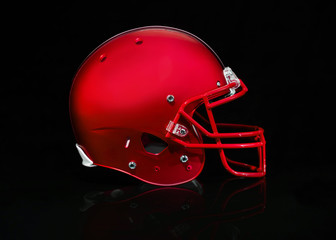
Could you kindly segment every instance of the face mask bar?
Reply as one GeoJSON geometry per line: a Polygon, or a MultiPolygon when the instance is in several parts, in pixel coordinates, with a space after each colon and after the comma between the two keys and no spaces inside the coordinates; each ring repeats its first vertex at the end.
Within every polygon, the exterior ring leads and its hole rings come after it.
{"type": "Polygon", "coordinates": [[[189,99],[181,105],[173,121],[170,122],[167,128],[167,132],[166,137],[187,148],[199,148],[218,149],[223,166],[232,174],[236,176],[247,177],[263,177],[266,173],[265,146],[265,139],[263,134],[264,130],[260,127],[240,124],[232,124],[216,123],[213,114],[212,109],[216,107],[234,100],[242,96],[247,92],[247,88],[241,80],[237,78],[233,81],[230,81],[227,76],[226,77],[228,84],[226,85],[189,99]],[[257,148],[259,157],[259,167],[231,160],[226,157],[224,153],[224,149],[241,149],[244,148],[257,148]],[[174,136],[184,137],[181,130],[186,129],[182,132],[188,132],[186,128],[178,123],[181,116],[185,118],[188,121],[203,134],[207,137],[214,139],[216,143],[188,143],[174,136]],[[193,109],[191,115],[187,113],[186,108],[194,103],[204,103],[209,121],[203,119],[211,126],[212,132],[207,130],[191,116],[196,112],[193,109]],[[222,138],[240,139],[249,138],[253,138],[254,142],[234,143],[222,143],[222,138]],[[222,133],[217,130],[221,127],[232,128],[242,128],[248,130],[241,132],[230,132],[222,133]],[[252,172],[242,172],[233,170],[229,165],[229,163],[241,167],[248,168],[252,172]],[[225,97],[216,101],[210,101],[221,96],[225,97]],[[239,83],[237,86],[237,80],[239,83]]]}

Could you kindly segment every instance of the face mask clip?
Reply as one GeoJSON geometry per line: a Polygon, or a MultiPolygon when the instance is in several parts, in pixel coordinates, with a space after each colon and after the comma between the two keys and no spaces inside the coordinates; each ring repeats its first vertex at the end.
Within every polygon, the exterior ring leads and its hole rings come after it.
{"type": "Polygon", "coordinates": [[[188,129],[184,126],[178,123],[175,124],[173,121],[170,121],[166,128],[166,129],[168,132],[180,137],[185,137],[188,133],[188,129]]]}
{"type": "Polygon", "coordinates": [[[232,70],[230,67],[225,67],[223,71],[224,76],[226,80],[227,84],[233,83],[233,82],[237,84],[234,87],[230,88],[230,92],[229,96],[231,96],[235,94],[236,92],[235,90],[240,87],[240,81],[238,77],[236,75],[232,70]]]}

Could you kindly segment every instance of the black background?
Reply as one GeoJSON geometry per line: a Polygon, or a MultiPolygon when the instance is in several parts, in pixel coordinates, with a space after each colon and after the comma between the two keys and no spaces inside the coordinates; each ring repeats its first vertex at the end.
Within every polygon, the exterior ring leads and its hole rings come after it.
{"type": "MultiPolygon", "coordinates": [[[[192,2],[186,3],[131,1],[119,4],[112,3],[78,1],[65,4],[45,2],[41,4],[27,3],[23,5],[18,3],[3,7],[2,48],[4,64],[1,92],[1,198],[1,239],[61,238],[66,240],[79,238],[76,207],[83,194],[89,190],[113,188],[117,185],[140,184],[136,180],[117,172],[105,169],[84,169],[76,150],[68,113],[68,97],[73,77],[84,58],[99,44],[116,34],[132,28],[151,25],[165,25],[186,30],[201,38],[213,48],[226,66],[230,66],[249,88],[248,94],[227,108],[239,122],[258,125],[264,127],[267,144],[267,186],[268,203],[264,214],[254,222],[257,233],[243,239],[294,239],[322,237],[332,232],[331,221],[335,215],[335,205],[333,197],[335,186],[334,166],[335,124],[334,72],[335,60],[334,13],[336,9],[334,2],[272,1],[258,3],[254,1],[192,2]]],[[[205,181],[214,177],[220,179],[228,176],[218,161],[207,161],[206,166],[199,179],[205,181]]]]}

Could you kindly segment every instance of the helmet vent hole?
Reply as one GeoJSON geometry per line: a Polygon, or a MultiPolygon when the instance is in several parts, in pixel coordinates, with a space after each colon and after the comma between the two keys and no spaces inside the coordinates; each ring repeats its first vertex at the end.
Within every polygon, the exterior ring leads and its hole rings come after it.
{"type": "Polygon", "coordinates": [[[106,60],[106,54],[101,54],[99,59],[100,61],[101,62],[102,62],[106,60]]]}
{"type": "Polygon", "coordinates": [[[143,133],[141,140],[144,147],[145,151],[151,154],[160,154],[163,150],[167,148],[168,144],[163,140],[151,134],[147,133],[143,133]]]}
{"type": "Polygon", "coordinates": [[[140,38],[138,37],[135,39],[135,43],[138,45],[142,44],[143,42],[144,41],[140,38]]]}

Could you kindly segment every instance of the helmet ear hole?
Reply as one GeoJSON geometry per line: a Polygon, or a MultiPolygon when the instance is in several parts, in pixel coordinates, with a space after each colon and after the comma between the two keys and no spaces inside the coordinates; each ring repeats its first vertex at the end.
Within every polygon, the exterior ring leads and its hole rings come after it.
{"type": "Polygon", "coordinates": [[[151,154],[160,154],[163,150],[167,148],[168,144],[163,140],[160,138],[148,133],[143,133],[141,139],[141,141],[146,152],[150,153],[151,154]]]}

